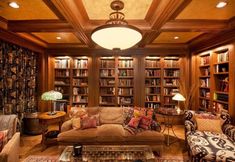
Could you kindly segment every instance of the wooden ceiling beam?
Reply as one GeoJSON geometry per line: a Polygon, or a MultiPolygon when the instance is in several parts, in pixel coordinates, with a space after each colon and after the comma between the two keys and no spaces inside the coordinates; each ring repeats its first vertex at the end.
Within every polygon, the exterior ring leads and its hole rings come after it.
{"type": "Polygon", "coordinates": [[[51,1],[52,0],[43,0],[43,1],[54,13],[60,20],[65,20],[65,18],[56,7],[51,1]]]}
{"type": "Polygon", "coordinates": [[[0,28],[7,30],[8,26],[8,20],[7,20],[4,18],[0,16],[0,28]]]}
{"type": "Polygon", "coordinates": [[[175,18],[179,12],[183,10],[191,0],[162,0],[156,4],[158,4],[158,6],[156,6],[155,12],[153,12],[152,16],[148,15],[149,22],[151,27],[151,30],[145,35],[144,36],[140,44],[139,45],[140,47],[144,47],[146,45],[151,43],[159,34],[159,32],[161,28],[166,22],[175,18]]]}
{"type": "Polygon", "coordinates": [[[70,24],[65,21],[59,20],[10,20],[12,21],[8,21],[8,30],[15,32],[74,32],[74,30],[70,24]]]}
{"type": "Polygon", "coordinates": [[[212,32],[224,30],[228,27],[228,25],[227,21],[223,20],[172,20],[167,22],[162,26],[161,31],[165,31],[180,32],[212,32]]]}
{"type": "Polygon", "coordinates": [[[90,39],[86,34],[84,30],[85,23],[84,25],[83,23],[84,21],[79,10],[75,1],[61,0],[51,0],[51,1],[54,5],[60,12],[71,25],[75,30],[76,32],[75,34],[79,40],[90,47],[93,47],[94,45],[90,39]]]}

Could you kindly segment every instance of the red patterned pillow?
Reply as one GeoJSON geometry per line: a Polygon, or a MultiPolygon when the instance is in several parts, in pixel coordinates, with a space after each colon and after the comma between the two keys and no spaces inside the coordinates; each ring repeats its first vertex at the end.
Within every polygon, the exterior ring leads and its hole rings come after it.
{"type": "Polygon", "coordinates": [[[2,130],[4,131],[0,131],[0,150],[1,152],[3,148],[8,141],[7,134],[8,136],[8,130],[2,130]]]}
{"type": "Polygon", "coordinates": [[[135,128],[137,128],[139,124],[141,118],[137,117],[133,117],[133,119],[132,117],[128,124],[128,126],[135,128]]]}
{"type": "Polygon", "coordinates": [[[97,116],[92,116],[88,117],[89,116],[82,118],[81,121],[81,129],[94,128],[96,128],[99,122],[98,121],[99,117],[98,119],[97,116]]]}
{"type": "Polygon", "coordinates": [[[147,130],[148,129],[150,128],[151,123],[152,119],[146,116],[142,116],[139,123],[139,127],[147,130]]]}

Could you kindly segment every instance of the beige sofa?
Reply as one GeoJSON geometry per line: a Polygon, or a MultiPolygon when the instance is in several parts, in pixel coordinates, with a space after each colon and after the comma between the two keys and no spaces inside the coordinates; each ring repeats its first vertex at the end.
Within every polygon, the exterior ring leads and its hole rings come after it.
{"type": "Polygon", "coordinates": [[[123,127],[124,117],[124,108],[118,107],[100,107],[98,108],[87,108],[88,115],[92,115],[99,114],[99,119],[100,125],[96,128],[83,129],[83,130],[79,129],[79,130],[72,129],[72,122],[73,121],[69,120],[63,123],[61,132],[58,136],[58,140],[59,144],[63,145],[82,144],[103,144],[101,145],[111,144],[140,145],[151,145],[152,149],[160,153],[164,142],[164,135],[157,131],[150,130],[146,130],[136,134],[132,134],[123,127]]]}
{"type": "Polygon", "coordinates": [[[17,162],[19,161],[20,137],[20,133],[16,131],[17,122],[18,120],[16,115],[0,115],[0,130],[4,130],[8,129],[8,141],[7,143],[2,150],[0,154],[0,162],[17,162]]]}

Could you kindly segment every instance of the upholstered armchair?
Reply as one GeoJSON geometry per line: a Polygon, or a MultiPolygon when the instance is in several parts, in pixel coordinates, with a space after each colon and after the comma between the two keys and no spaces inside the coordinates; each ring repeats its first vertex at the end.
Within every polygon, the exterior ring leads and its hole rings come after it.
{"type": "Polygon", "coordinates": [[[187,111],[185,114],[185,138],[186,142],[192,162],[205,162],[210,161],[208,162],[221,161],[219,162],[235,161],[235,126],[231,125],[231,120],[230,116],[227,112],[223,111],[218,115],[214,115],[210,113],[203,112],[187,111]],[[203,120],[198,120],[198,118],[203,120]]]}
{"type": "Polygon", "coordinates": [[[19,156],[20,138],[20,133],[18,132],[16,132],[18,119],[17,116],[18,115],[0,115],[0,131],[7,130],[7,142],[3,147],[1,152],[0,153],[0,162],[18,162],[19,160],[19,156]]]}

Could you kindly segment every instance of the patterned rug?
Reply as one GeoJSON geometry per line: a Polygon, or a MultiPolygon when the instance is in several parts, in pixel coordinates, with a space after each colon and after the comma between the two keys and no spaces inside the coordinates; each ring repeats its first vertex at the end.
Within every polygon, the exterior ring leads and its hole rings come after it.
{"type": "MultiPolygon", "coordinates": [[[[59,162],[58,160],[58,156],[48,156],[44,155],[46,156],[35,155],[31,155],[27,157],[23,162],[59,162]]],[[[167,157],[159,157],[161,158],[156,158],[155,162],[188,162],[186,161],[185,161],[179,158],[167,157]]]]}

